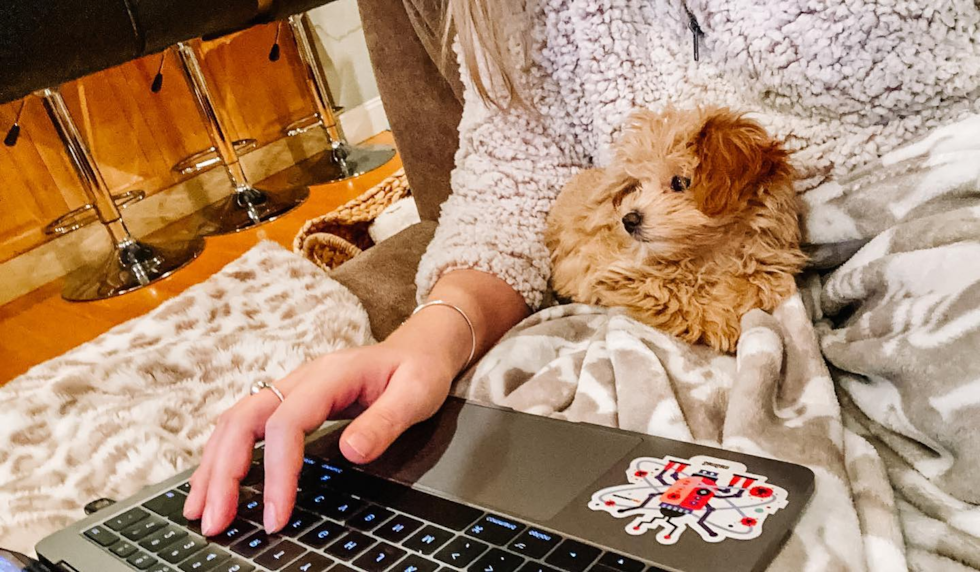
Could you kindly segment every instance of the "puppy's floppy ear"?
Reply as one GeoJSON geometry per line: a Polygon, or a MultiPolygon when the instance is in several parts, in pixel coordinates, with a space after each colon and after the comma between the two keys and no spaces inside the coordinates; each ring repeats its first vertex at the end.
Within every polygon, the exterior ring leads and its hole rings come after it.
{"type": "Polygon", "coordinates": [[[693,145],[699,162],[694,174],[692,188],[699,210],[710,216],[739,212],[750,199],[768,186],[781,185],[791,180],[793,171],[788,161],[789,155],[778,141],[773,140],[759,124],[727,110],[716,110],[707,112],[700,130],[693,138],[693,145]]]}

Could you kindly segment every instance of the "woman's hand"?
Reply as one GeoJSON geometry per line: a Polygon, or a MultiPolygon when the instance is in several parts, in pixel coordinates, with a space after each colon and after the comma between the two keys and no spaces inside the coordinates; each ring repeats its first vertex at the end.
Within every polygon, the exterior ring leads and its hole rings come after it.
{"type": "Polygon", "coordinates": [[[190,519],[201,518],[203,534],[212,535],[225,529],[232,521],[237,510],[239,483],[250,469],[254,444],[257,439],[265,439],[264,527],[270,532],[279,530],[287,522],[294,505],[306,434],[316,429],[326,420],[350,408],[367,407],[345,430],[340,441],[341,452],[352,462],[361,463],[375,459],[408,427],[433,415],[445,400],[454,374],[452,366],[439,366],[432,356],[408,348],[382,344],[329,354],[305,364],[274,385],[286,396],[282,404],[271,391],[266,390],[244,399],[222,415],[205,449],[201,464],[191,478],[191,489],[183,514],[190,519]]]}
{"type": "MultiPolygon", "coordinates": [[[[191,478],[191,491],[184,505],[184,516],[191,520],[201,519],[202,533],[213,536],[226,528],[236,515],[240,482],[250,469],[255,441],[265,438],[264,528],[271,534],[285,526],[293,510],[303,458],[305,435],[319,428],[324,421],[363,409],[344,431],[339,442],[342,454],[353,463],[366,463],[378,457],[401,434],[412,425],[432,416],[446,399],[452,380],[465,365],[473,346],[469,326],[455,310],[444,306],[431,306],[408,320],[386,340],[378,345],[334,352],[307,363],[273,385],[286,397],[283,402],[269,389],[246,397],[221,416],[205,448],[201,463],[191,478]]],[[[462,308],[473,323],[477,339],[477,357],[529,311],[517,293],[499,279],[480,272],[463,270],[447,274],[435,287],[431,297],[445,299],[462,308]]]]}

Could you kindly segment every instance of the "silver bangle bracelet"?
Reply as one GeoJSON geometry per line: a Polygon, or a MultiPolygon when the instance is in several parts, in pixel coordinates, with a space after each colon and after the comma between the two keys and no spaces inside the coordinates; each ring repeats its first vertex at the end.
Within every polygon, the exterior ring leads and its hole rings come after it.
{"type": "Polygon", "coordinates": [[[451,303],[441,300],[432,300],[418,306],[413,310],[412,315],[413,316],[426,308],[434,306],[444,306],[455,310],[465,321],[470,330],[471,338],[471,348],[469,356],[462,369],[465,370],[472,364],[475,354],[477,343],[475,328],[471,320],[465,312],[459,307],[451,303]]]}

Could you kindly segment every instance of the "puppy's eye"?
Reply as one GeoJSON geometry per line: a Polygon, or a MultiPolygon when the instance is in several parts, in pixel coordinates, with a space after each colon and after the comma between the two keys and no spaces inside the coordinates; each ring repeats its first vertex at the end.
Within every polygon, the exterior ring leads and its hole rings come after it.
{"type": "Polygon", "coordinates": [[[688,177],[673,176],[671,180],[670,185],[671,189],[675,192],[682,192],[686,190],[690,187],[691,181],[688,177]]]}

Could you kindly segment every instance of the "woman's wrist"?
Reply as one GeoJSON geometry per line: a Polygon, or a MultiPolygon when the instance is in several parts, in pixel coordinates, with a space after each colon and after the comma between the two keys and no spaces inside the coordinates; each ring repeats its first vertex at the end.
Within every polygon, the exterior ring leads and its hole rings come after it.
{"type": "Polygon", "coordinates": [[[472,350],[472,337],[470,328],[465,319],[455,310],[446,306],[430,306],[412,316],[385,340],[382,344],[405,351],[424,359],[429,366],[447,376],[452,378],[465,368],[472,350]]]}

